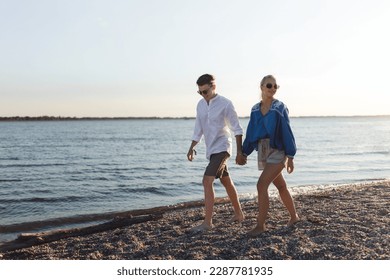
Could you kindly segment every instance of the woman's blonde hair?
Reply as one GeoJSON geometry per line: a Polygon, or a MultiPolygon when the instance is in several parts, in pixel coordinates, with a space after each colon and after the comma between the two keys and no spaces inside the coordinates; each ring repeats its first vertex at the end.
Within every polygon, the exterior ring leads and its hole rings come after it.
{"type": "Polygon", "coordinates": [[[261,81],[260,86],[264,86],[263,85],[265,81],[266,80],[271,78],[272,79],[276,81],[276,78],[272,75],[266,75],[266,77],[265,75],[261,81]]]}

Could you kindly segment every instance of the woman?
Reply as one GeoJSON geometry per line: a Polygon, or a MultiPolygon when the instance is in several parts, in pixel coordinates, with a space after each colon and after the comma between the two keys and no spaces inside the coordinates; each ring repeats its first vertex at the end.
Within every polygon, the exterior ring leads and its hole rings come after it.
{"type": "Polygon", "coordinates": [[[257,184],[259,213],[257,219],[257,226],[247,234],[255,237],[266,230],[265,223],[269,207],[269,202],[268,187],[272,183],[277,187],[282,201],[286,207],[290,215],[290,219],[287,225],[290,226],[299,220],[293,201],[282,173],[282,171],[286,165],[288,173],[294,172],[294,164],[293,159],[296,152],[295,140],[289,123],[288,110],[286,106],[280,101],[274,98],[275,93],[279,87],[275,79],[271,74],[263,78],[260,85],[261,91],[261,102],[253,106],[250,117],[245,140],[243,144],[243,155],[244,159],[240,160],[241,164],[246,162],[245,157],[251,154],[254,150],[258,150],[258,164],[259,170],[263,170],[260,176],[257,184]]]}

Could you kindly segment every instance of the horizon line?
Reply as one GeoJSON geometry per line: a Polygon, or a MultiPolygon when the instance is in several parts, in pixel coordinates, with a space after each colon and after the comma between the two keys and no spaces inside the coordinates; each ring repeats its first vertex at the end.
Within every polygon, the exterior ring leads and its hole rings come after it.
{"type": "MultiPolygon", "coordinates": [[[[155,116],[138,116],[116,117],[81,117],[71,116],[73,117],[67,116],[51,116],[44,115],[40,116],[16,116],[6,117],[0,116],[0,121],[20,121],[27,120],[25,121],[32,120],[49,120],[47,121],[54,120],[115,120],[148,119],[195,119],[195,116],[183,116],[177,117],[167,116],[163,117],[155,116]]],[[[316,115],[305,115],[301,116],[290,116],[290,118],[335,118],[344,117],[348,118],[361,117],[390,117],[390,115],[320,115],[316,116],[316,115]]],[[[239,118],[250,118],[250,116],[239,116],[239,118]]]]}

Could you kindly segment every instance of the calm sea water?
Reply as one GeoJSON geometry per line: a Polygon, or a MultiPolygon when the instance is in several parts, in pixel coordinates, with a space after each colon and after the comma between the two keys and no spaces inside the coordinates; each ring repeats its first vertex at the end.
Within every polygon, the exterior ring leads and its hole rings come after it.
{"type": "MultiPolygon", "coordinates": [[[[191,141],[194,119],[162,119],[158,120],[120,120],[0,122],[0,241],[18,231],[38,230],[50,225],[53,220],[57,221],[56,226],[66,226],[69,217],[80,217],[79,221],[86,221],[96,214],[142,209],[203,199],[202,175],[206,164],[204,142],[197,146],[198,155],[194,162],[187,161],[186,154],[191,141]],[[36,224],[31,222],[42,221],[36,224]]],[[[291,123],[296,139],[298,150],[295,160],[295,172],[285,176],[289,185],[297,187],[347,183],[390,178],[390,117],[327,117],[323,118],[291,118],[291,123]]],[[[252,153],[245,167],[234,165],[234,159],[230,159],[230,172],[240,194],[249,197],[256,192],[256,182],[259,175],[256,163],[256,155],[252,153]]],[[[217,196],[227,196],[219,182],[215,185],[217,196]]],[[[241,119],[242,126],[245,130],[249,119],[241,119]]]]}

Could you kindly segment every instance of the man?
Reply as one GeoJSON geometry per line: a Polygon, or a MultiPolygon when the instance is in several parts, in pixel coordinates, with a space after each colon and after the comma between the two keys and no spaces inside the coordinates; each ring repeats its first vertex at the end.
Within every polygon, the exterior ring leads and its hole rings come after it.
{"type": "Polygon", "coordinates": [[[236,163],[242,164],[246,162],[246,158],[242,155],[242,139],[243,131],[238,119],[237,114],[231,101],[224,97],[217,94],[215,80],[213,76],[209,74],[204,74],[198,78],[197,83],[199,89],[198,93],[204,98],[198,102],[196,120],[192,142],[187,155],[189,161],[194,160],[194,148],[199,142],[203,135],[206,146],[206,156],[209,161],[203,177],[203,182],[205,202],[205,217],[203,223],[193,228],[192,231],[204,231],[209,230],[213,227],[212,220],[215,194],[213,184],[215,178],[219,178],[226,190],[232,204],[234,211],[233,221],[241,222],[244,218],[236,189],[228,171],[227,161],[232,153],[230,129],[232,130],[236,139],[237,151],[236,163]]]}

